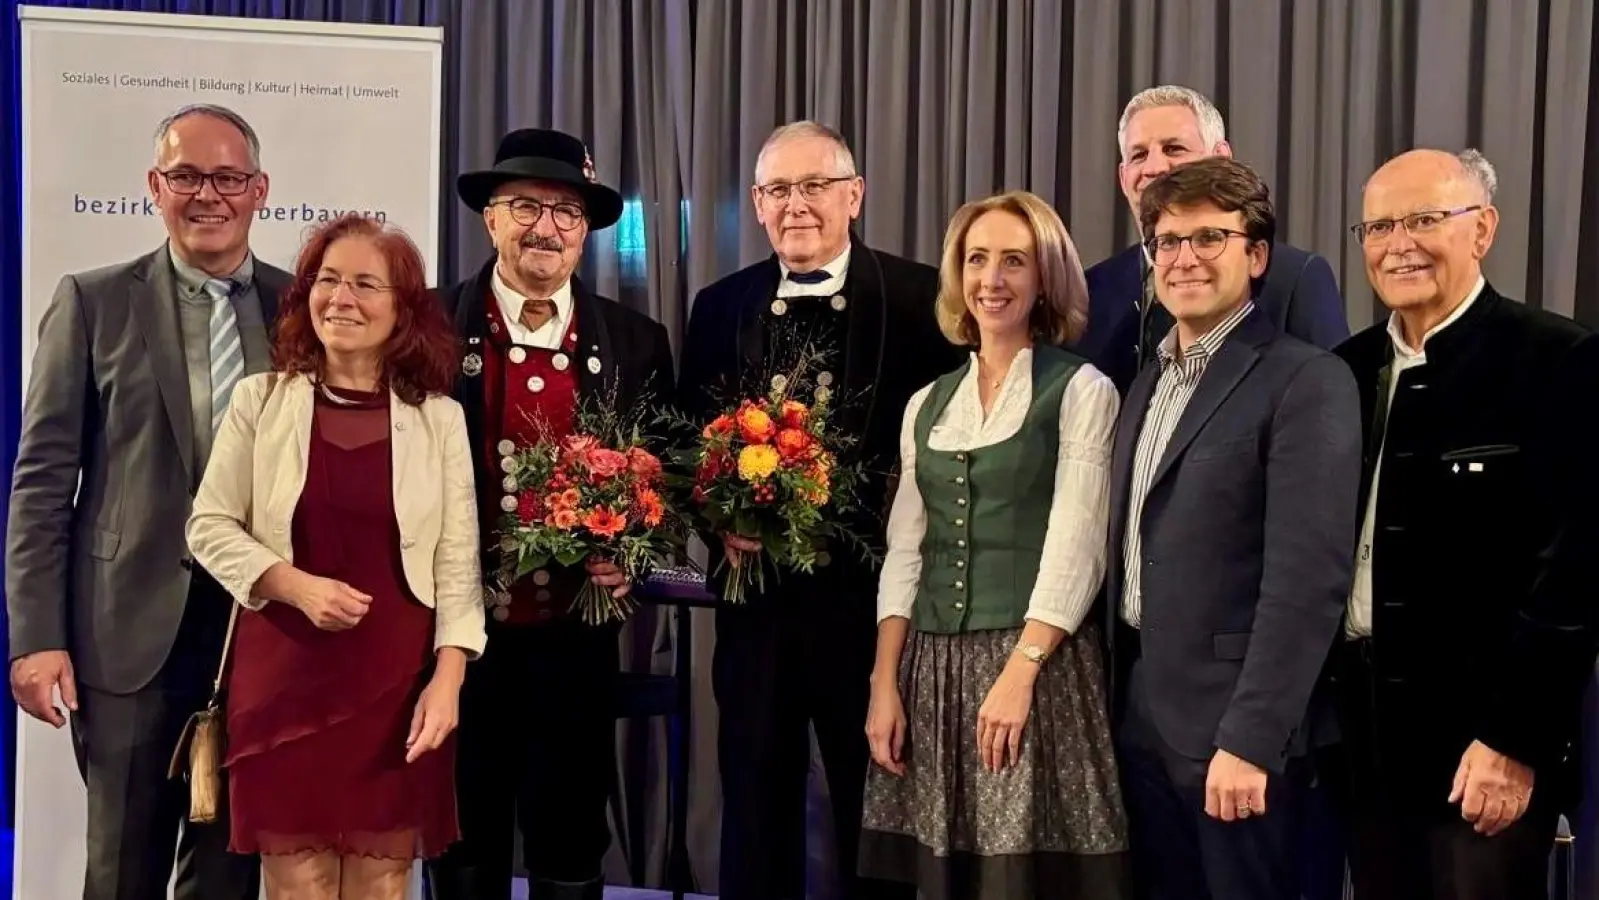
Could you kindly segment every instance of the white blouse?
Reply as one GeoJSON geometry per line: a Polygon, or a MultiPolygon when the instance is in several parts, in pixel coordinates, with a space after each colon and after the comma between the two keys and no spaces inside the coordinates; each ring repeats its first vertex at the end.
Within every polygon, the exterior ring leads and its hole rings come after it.
{"type": "MultiPolygon", "coordinates": [[[[1100,588],[1106,567],[1111,447],[1121,400],[1112,380],[1085,362],[1074,374],[1063,392],[1059,418],[1060,440],[1052,504],[1042,550],[1040,568],[1025,617],[1075,633],[1100,588]]],[[[887,526],[887,546],[878,599],[878,621],[894,616],[911,617],[921,571],[920,546],[926,532],[926,509],[917,484],[915,423],[933,385],[926,386],[911,397],[904,415],[900,440],[901,468],[887,526]]],[[[980,401],[976,357],[928,436],[929,448],[942,452],[972,451],[1008,440],[1020,430],[1032,402],[1032,351],[1026,348],[1015,357],[985,420],[980,401]]]]}

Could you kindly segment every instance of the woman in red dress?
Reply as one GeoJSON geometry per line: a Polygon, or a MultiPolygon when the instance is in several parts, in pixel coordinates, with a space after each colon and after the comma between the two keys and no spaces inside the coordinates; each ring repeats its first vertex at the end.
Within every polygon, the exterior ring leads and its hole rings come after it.
{"type": "Polygon", "coordinates": [[[242,379],[234,390],[188,524],[190,550],[240,602],[226,695],[232,851],[261,854],[268,897],[302,900],[397,900],[404,895],[413,860],[437,856],[458,837],[454,791],[454,731],[465,664],[482,652],[485,640],[472,464],[462,408],[447,396],[457,359],[450,325],[426,289],[421,255],[404,235],[373,220],[346,216],[319,229],[301,253],[294,285],[281,306],[273,347],[274,373],[242,379]]]}

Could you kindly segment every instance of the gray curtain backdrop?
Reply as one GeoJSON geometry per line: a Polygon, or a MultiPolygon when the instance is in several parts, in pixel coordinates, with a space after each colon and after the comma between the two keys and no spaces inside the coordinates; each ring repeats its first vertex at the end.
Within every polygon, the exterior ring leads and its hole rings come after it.
{"type": "MultiPolygon", "coordinates": [[[[770,252],[747,199],[756,153],[767,132],[784,121],[812,117],[838,126],[851,141],[867,186],[861,233],[876,248],[935,263],[946,219],[960,203],[1002,188],[1028,188],[1057,205],[1089,264],[1132,242],[1132,223],[1115,183],[1117,116],[1132,93],[1157,83],[1181,82],[1209,94],[1225,114],[1235,155],[1259,169],[1274,189],[1283,239],[1329,257],[1343,284],[1352,326],[1371,324],[1378,310],[1347,227],[1359,218],[1361,184],[1381,161],[1409,147],[1481,148],[1499,169],[1502,224],[1487,274],[1505,294],[1599,325],[1599,29],[1591,0],[715,0],[83,0],[61,5],[445,26],[444,276],[451,279],[474,272],[490,253],[481,224],[453,195],[454,174],[491,163],[499,135],[515,126],[561,127],[588,141],[601,179],[622,189],[630,204],[622,224],[591,239],[582,272],[598,290],[663,321],[678,342],[694,291],[770,252]]],[[[618,728],[621,783],[611,881],[659,883],[665,868],[664,726],[628,722],[618,728]]],[[[696,612],[690,846],[701,887],[714,892],[720,807],[716,783],[715,706],[708,682],[713,620],[696,612]]],[[[669,673],[674,634],[670,617],[647,608],[624,633],[628,668],[669,673]]],[[[1599,849],[1591,842],[1578,853],[1585,883],[1574,896],[1598,896],[1599,849]]],[[[1592,808],[1576,821],[1579,838],[1592,838],[1599,825],[1592,808]]]]}

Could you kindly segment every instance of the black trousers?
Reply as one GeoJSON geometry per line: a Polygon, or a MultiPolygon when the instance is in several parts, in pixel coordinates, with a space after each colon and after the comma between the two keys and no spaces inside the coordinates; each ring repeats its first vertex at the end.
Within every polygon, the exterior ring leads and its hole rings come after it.
{"type": "Polygon", "coordinates": [[[516,830],[521,830],[523,862],[530,876],[530,898],[585,900],[600,897],[602,861],[612,839],[607,813],[615,778],[615,696],[619,659],[617,626],[590,627],[571,620],[524,627],[491,626],[484,655],[468,665],[457,737],[457,791],[462,840],[429,867],[433,894],[440,900],[508,900],[511,896],[516,830]]]}
{"type": "Polygon", "coordinates": [[[719,709],[718,745],[723,806],[719,897],[723,900],[802,900],[806,895],[806,802],[810,755],[810,729],[814,729],[825,769],[843,897],[868,897],[868,885],[856,875],[868,747],[864,733],[876,634],[870,597],[851,605],[834,598],[818,598],[816,604],[778,602],[720,609],[717,614],[717,640],[713,663],[713,685],[719,709]]]}
{"type": "Polygon", "coordinates": [[[1310,762],[1304,758],[1291,760],[1283,774],[1268,776],[1267,813],[1229,823],[1205,814],[1205,785],[1211,760],[1192,760],[1175,751],[1159,735],[1147,711],[1138,664],[1132,664],[1123,682],[1127,695],[1119,705],[1115,736],[1139,897],[1145,900],[1301,900],[1298,839],[1303,827],[1305,795],[1310,781],[1310,762]]]}
{"type": "Polygon", "coordinates": [[[79,686],[79,708],[69,719],[77,765],[87,790],[87,862],[83,900],[164,900],[175,873],[174,900],[257,900],[259,889],[259,858],[228,853],[229,833],[225,788],[218,822],[204,826],[188,823],[188,787],[182,779],[169,779],[169,764],[187,719],[209,702],[232,600],[215,582],[197,568],[177,637],[162,669],[149,684],[127,695],[79,686]]]}
{"type": "Polygon", "coordinates": [[[1477,834],[1452,805],[1416,797],[1415,780],[1384,758],[1376,739],[1373,673],[1359,644],[1340,646],[1340,724],[1342,733],[1340,791],[1344,816],[1348,822],[1350,864],[1355,900],[1547,900],[1549,864],[1559,817],[1559,805],[1549,798],[1556,785],[1537,783],[1528,812],[1494,838],[1477,834]]]}

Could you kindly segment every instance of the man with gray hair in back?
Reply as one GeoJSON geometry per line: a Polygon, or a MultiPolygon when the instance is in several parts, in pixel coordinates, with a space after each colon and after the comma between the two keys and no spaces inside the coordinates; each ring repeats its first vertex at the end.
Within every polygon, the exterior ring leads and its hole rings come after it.
{"type": "Polygon", "coordinates": [[[292,276],[253,257],[249,229],[269,190],[257,136],[242,116],[221,106],[195,105],[180,109],[159,123],[147,185],[168,233],[161,247],[134,260],[62,277],[43,316],[25,400],[10,502],[5,567],[12,695],[22,711],[58,729],[69,724],[79,769],[87,789],[87,864],[83,900],[164,900],[176,866],[177,900],[256,900],[259,861],[228,853],[228,823],[187,824],[188,787],[167,772],[186,720],[206,705],[219,667],[232,599],[189,555],[184,534],[192,500],[234,386],[242,376],[271,369],[267,327],[292,276]]]}
{"type": "MultiPolygon", "coordinates": [[[[716,415],[718,401],[767,392],[808,345],[821,353],[809,383],[786,388],[798,400],[831,395],[842,431],[859,437],[851,455],[868,473],[857,497],[868,514],[856,522],[858,533],[878,543],[889,492],[886,474],[898,459],[900,421],[911,394],[959,365],[961,359],[941,333],[935,315],[939,275],[934,268],[869,248],[851,232],[866,190],[849,147],[837,130],[806,120],[779,127],[765,142],[757,158],[750,200],[775,252],[699,291],[694,300],[682,357],[680,409],[702,425],[716,415]]],[[[723,803],[719,896],[725,900],[797,900],[806,896],[806,793],[813,728],[825,770],[843,897],[854,900],[894,890],[855,876],[869,750],[865,733],[876,640],[876,574],[849,547],[825,547],[812,574],[786,570],[766,575],[764,592],[753,591],[746,603],[719,607],[713,678],[719,713],[719,757],[723,803]]],[[[712,552],[734,560],[760,546],[736,535],[708,536],[712,552]]],[[[713,577],[708,588],[719,596],[725,588],[721,577],[713,577]]]]}
{"type": "MultiPolygon", "coordinates": [[[[1164,85],[1142,90],[1127,103],[1119,122],[1117,134],[1119,150],[1118,182],[1137,222],[1139,201],[1147,184],[1177,165],[1212,156],[1232,157],[1222,116],[1210,100],[1188,86],[1164,85]]],[[[1086,270],[1091,300],[1089,328],[1077,347],[1124,392],[1139,370],[1154,360],[1156,347],[1175,322],[1156,300],[1151,279],[1153,268],[1138,243],[1086,270]]],[[[1327,350],[1350,334],[1344,304],[1330,264],[1322,256],[1274,241],[1265,273],[1252,283],[1254,304],[1282,331],[1327,350]]]]}

